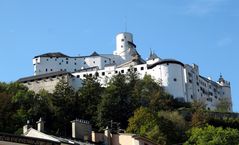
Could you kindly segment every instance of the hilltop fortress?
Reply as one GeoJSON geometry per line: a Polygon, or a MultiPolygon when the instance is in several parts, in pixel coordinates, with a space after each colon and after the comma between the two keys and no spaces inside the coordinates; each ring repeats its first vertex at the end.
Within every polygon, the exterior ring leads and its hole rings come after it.
{"type": "Polygon", "coordinates": [[[94,52],[88,56],[80,56],[72,57],[58,52],[56,53],[48,53],[36,56],[33,58],[34,76],[22,78],[17,81],[26,85],[31,90],[38,92],[42,89],[52,92],[58,82],[62,79],[66,80],[75,90],[80,89],[82,82],[86,75],[92,76],[95,75],[99,78],[100,83],[103,85],[113,76],[119,73],[126,74],[131,68],[140,75],[138,76],[142,78],[146,75],[151,75],[153,79],[160,82],[167,92],[177,99],[186,102],[191,102],[194,100],[200,100],[206,103],[206,109],[211,110],[215,110],[219,102],[226,100],[229,104],[228,111],[232,111],[231,91],[230,82],[226,81],[221,75],[217,83],[209,78],[204,77],[199,74],[199,67],[195,64],[191,65],[185,64],[177,60],[171,59],[162,59],[155,54],[151,52],[149,58],[146,60],[142,59],[140,55],[136,50],[136,46],[133,41],[133,34],[126,32],[116,35],[116,50],[111,54],[101,54],[94,52]]]}

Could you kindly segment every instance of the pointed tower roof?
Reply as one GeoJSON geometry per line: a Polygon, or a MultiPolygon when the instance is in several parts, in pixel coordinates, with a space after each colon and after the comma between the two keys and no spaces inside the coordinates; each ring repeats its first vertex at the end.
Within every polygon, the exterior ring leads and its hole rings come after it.
{"type": "Polygon", "coordinates": [[[94,51],[90,56],[101,56],[96,52],[94,51]]]}
{"type": "Polygon", "coordinates": [[[225,81],[221,73],[218,81],[220,83],[225,83],[225,81]]]}
{"type": "Polygon", "coordinates": [[[148,59],[148,60],[152,60],[157,58],[161,59],[156,55],[158,54],[155,54],[150,48],[150,55],[148,59]]]}

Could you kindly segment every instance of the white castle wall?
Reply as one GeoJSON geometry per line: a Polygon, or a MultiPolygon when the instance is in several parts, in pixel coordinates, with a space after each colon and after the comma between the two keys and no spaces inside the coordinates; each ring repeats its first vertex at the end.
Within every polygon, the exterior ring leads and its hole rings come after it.
{"type": "MultiPolygon", "coordinates": [[[[224,80],[219,83],[199,75],[199,68],[196,64],[191,65],[183,64],[181,62],[174,60],[164,60],[157,57],[146,61],[146,63],[138,65],[133,65],[133,69],[139,74],[140,78],[143,78],[145,74],[151,75],[156,81],[161,83],[165,90],[176,98],[182,99],[187,102],[192,102],[195,100],[204,102],[206,104],[206,108],[212,110],[216,109],[216,106],[220,100],[227,98],[231,103],[231,94],[230,83],[224,80]]],[[[129,65],[124,66],[124,64],[131,61],[133,57],[133,54],[137,53],[135,46],[133,43],[133,35],[130,33],[121,33],[116,36],[116,49],[113,54],[100,54],[94,53],[90,56],[74,57],[45,57],[39,56],[33,59],[34,71],[34,75],[46,74],[51,72],[64,71],[70,72],[74,77],[68,80],[72,86],[76,89],[80,88],[82,81],[86,75],[91,75],[89,76],[97,75],[101,84],[105,85],[110,78],[115,75],[119,73],[126,74],[130,69],[129,65]]],[[[39,91],[40,88],[46,88],[52,91],[57,81],[53,79],[54,81],[43,80],[39,82],[40,81],[29,82],[25,83],[30,89],[34,90],[39,91]]],[[[129,64],[136,64],[134,62],[129,64]]]]}

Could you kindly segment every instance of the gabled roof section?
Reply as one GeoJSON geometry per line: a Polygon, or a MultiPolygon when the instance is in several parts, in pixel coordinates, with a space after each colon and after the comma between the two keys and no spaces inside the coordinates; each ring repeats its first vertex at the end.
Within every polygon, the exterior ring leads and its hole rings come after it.
{"type": "Polygon", "coordinates": [[[30,128],[26,134],[24,134],[24,136],[33,137],[41,139],[43,139],[56,142],[60,142],[60,140],[54,137],[39,131],[33,128],[30,128]]]}
{"type": "Polygon", "coordinates": [[[94,51],[90,56],[101,56],[96,52],[94,51]]]}
{"type": "Polygon", "coordinates": [[[40,55],[34,57],[34,58],[41,57],[70,57],[60,52],[54,52],[52,53],[47,53],[40,55]]]}
{"type": "Polygon", "coordinates": [[[56,141],[49,140],[41,138],[31,137],[19,135],[4,133],[0,133],[0,141],[2,141],[4,143],[13,145],[17,144],[21,144],[21,145],[29,143],[40,144],[45,144],[56,145],[60,145],[60,142],[56,141]]]}

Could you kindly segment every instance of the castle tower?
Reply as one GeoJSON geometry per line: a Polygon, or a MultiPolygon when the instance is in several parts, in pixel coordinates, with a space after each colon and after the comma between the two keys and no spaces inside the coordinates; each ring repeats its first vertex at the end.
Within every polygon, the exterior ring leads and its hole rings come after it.
{"type": "Polygon", "coordinates": [[[230,82],[226,81],[222,76],[221,74],[220,77],[218,81],[218,84],[222,87],[221,90],[221,94],[222,98],[227,100],[230,105],[228,109],[228,111],[232,111],[232,104],[231,93],[230,82]]]}
{"type": "Polygon", "coordinates": [[[116,37],[116,51],[114,51],[114,55],[118,55],[122,57],[123,59],[127,61],[128,60],[132,59],[132,55],[134,55],[136,46],[133,42],[133,36],[132,34],[127,32],[125,32],[118,34],[116,37]]]}

